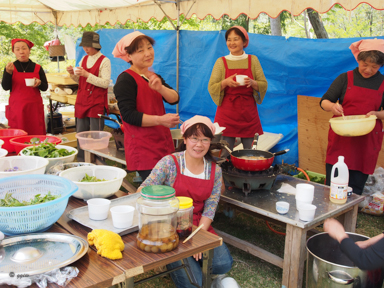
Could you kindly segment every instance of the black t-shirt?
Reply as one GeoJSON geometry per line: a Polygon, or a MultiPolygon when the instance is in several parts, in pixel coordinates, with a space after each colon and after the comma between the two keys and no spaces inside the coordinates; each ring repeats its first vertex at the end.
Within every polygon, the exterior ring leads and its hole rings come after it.
{"type": "Polygon", "coordinates": [[[366,249],[362,249],[354,243],[354,241],[350,238],[346,238],[342,240],[340,245],[341,251],[346,254],[351,261],[361,270],[373,270],[384,266],[384,237],[377,242],[366,249]]]}
{"type": "MultiPolygon", "coordinates": [[[[339,103],[342,104],[347,89],[348,83],[348,78],[347,73],[343,73],[337,77],[333,82],[326,93],[322,97],[320,103],[325,99],[335,103],[339,100],[339,103]]],[[[369,78],[365,78],[359,73],[358,67],[353,70],[354,85],[360,87],[366,88],[374,90],[378,90],[380,86],[384,80],[384,76],[379,71],[373,76],[369,78]]],[[[383,98],[380,108],[384,106],[384,93],[383,98]]]]}
{"type": "MultiPolygon", "coordinates": [[[[129,73],[123,72],[118,76],[116,84],[114,86],[114,93],[118,102],[118,106],[122,117],[125,122],[132,125],[138,126],[142,127],[142,119],[144,113],[137,111],[136,99],[137,97],[137,84],[133,77],[129,73]]],[[[164,80],[160,75],[156,74],[160,79],[163,85],[168,88],[174,89],[167,84],[166,84],[164,80]]],[[[179,98],[175,103],[168,103],[172,105],[179,103],[179,98]]],[[[143,77],[144,80],[149,81],[143,77]]],[[[163,98],[164,101],[168,102],[163,98]]]]}
{"type": "MultiPolygon", "coordinates": [[[[25,72],[23,71],[30,73],[34,72],[36,64],[30,60],[29,61],[28,63],[22,63],[18,60],[12,63],[14,63],[15,69],[19,72],[25,72]]],[[[3,78],[1,84],[4,90],[7,91],[9,90],[12,91],[12,75],[5,71],[7,70],[4,68],[3,78]]],[[[48,84],[46,76],[44,71],[40,65],[40,67],[39,74],[41,82],[40,86],[36,87],[41,91],[46,91],[48,88],[48,84]]]]}

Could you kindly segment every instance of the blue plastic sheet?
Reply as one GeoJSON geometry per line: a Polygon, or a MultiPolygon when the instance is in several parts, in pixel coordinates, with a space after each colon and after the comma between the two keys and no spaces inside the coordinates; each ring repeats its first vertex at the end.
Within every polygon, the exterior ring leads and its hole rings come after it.
{"type": "MultiPolygon", "coordinates": [[[[350,44],[364,38],[332,39],[305,39],[253,34],[249,33],[250,43],[244,52],[258,56],[268,83],[268,91],[262,104],[258,106],[260,117],[264,131],[283,134],[284,138],[273,148],[273,152],[289,148],[288,154],[276,157],[276,161],[298,165],[297,105],[297,95],[320,97],[325,93],[335,78],[340,74],[357,67],[357,63],[349,49],[350,44]]],[[[188,31],[180,30],[180,47],[179,90],[180,97],[179,112],[181,119],[185,120],[197,114],[207,116],[213,121],[217,107],[211,99],[207,88],[211,72],[215,62],[218,58],[229,54],[225,41],[225,31],[188,31]]],[[[153,66],[155,72],[161,75],[171,87],[176,88],[176,32],[163,30],[157,31],[143,30],[142,32],[155,39],[155,60],[153,66]]],[[[112,29],[99,30],[102,48],[101,52],[111,60],[112,68],[112,77],[114,84],[120,73],[129,68],[129,64],[118,58],[113,58],[112,52],[116,43],[124,36],[134,30],[112,29]]],[[[81,47],[77,47],[77,64],[85,54],[81,47]]],[[[166,110],[169,113],[176,113],[176,106],[165,104],[166,110]]]]}

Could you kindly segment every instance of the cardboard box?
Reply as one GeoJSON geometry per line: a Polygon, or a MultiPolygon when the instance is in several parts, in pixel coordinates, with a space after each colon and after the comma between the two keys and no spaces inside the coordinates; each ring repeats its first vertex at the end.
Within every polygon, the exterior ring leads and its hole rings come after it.
{"type": "Polygon", "coordinates": [[[71,79],[68,73],[48,73],[46,74],[47,80],[48,82],[53,84],[60,85],[77,85],[78,83],[71,79]]]}
{"type": "Polygon", "coordinates": [[[75,105],[76,101],[77,95],[68,95],[66,96],[67,98],[67,102],[68,104],[75,105]]]}
{"type": "Polygon", "coordinates": [[[62,138],[62,143],[60,143],[60,145],[64,145],[74,147],[76,148],[77,146],[77,138],[75,137],[76,133],[77,132],[71,132],[73,133],[68,133],[60,135],[54,135],[57,137],[62,138]],[[66,139],[69,141],[64,141],[66,139]]]}

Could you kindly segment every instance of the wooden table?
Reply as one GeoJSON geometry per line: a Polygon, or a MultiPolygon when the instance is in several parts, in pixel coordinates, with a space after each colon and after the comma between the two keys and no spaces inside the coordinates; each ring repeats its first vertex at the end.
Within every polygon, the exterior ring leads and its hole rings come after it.
{"type": "Polygon", "coordinates": [[[346,231],[355,232],[358,208],[358,205],[365,197],[354,194],[348,198],[347,203],[340,205],[334,204],[329,201],[329,186],[322,185],[285,175],[278,175],[274,185],[270,191],[263,190],[253,191],[246,196],[240,189],[226,189],[219,200],[233,208],[254,216],[260,218],[285,226],[286,230],[284,255],[284,259],[250,243],[242,240],[220,231],[215,231],[222,237],[225,242],[256,256],[283,269],[282,286],[292,288],[296,287],[301,288],[304,268],[304,262],[306,258],[306,246],[307,232],[311,229],[323,223],[325,219],[332,217],[337,217],[339,221],[343,224],[346,231]],[[296,208],[295,195],[276,192],[284,182],[294,187],[299,183],[309,183],[315,185],[315,192],[313,204],[317,206],[317,208],[314,220],[307,222],[300,221],[296,208]],[[275,203],[278,201],[286,201],[290,203],[290,208],[287,214],[281,215],[276,212],[275,203]]]}
{"type": "MultiPolygon", "coordinates": [[[[151,270],[157,267],[178,261],[203,251],[203,287],[210,288],[211,282],[210,268],[213,255],[213,248],[222,245],[222,238],[206,231],[199,231],[191,240],[184,244],[180,242],[178,248],[171,252],[159,254],[149,253],[144,252],[136,247],[136,232],[122,236],[125,247],[123,254],[123,258],[119,260],[110,260],[97,255],[97,251],[95,247],[91,246],[86,255],[79,260],[71,264],[80,270],[79,275],[70,282],[66,287],[71,288],[99,287],[108,287],[116,284],[123,283],[123,287],[134,287],[134,282],[133,277],[151,270]]],[[[83,200],[71,197],[65,212],[58,221],[48,232],[69,233],[87,239],[87,234],[92,230],[68,218],[67,214],[70,210],[87,205],[83,200]]],[[[51,284],[47,287],[58,287],[57,285],[51,284]]]]}

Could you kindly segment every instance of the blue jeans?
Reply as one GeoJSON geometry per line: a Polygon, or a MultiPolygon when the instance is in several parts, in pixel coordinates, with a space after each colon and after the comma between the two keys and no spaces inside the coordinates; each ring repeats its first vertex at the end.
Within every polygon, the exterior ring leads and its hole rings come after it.
{"type": "MultiPolygon", "coordinates": [[[[232,256],[224,242],[221,246],[214,248],[214,255],[212,261],[212,274],[223,274],[227,273],[231,269],[233,261],[232,256]]],[[[181,269],[170,273],[171,277],[177,288],[197,288],[190,283],[190,282],[185,269],[181,269]]],[[[202,285],[202,260],[196,261],[192,256],[183,260],[187,261],[197,281],[200,286],[202,285]]],[[[167,269],[172,269],[182,265],[181,261],[177,261],[167,265],[167,269]]]]}

